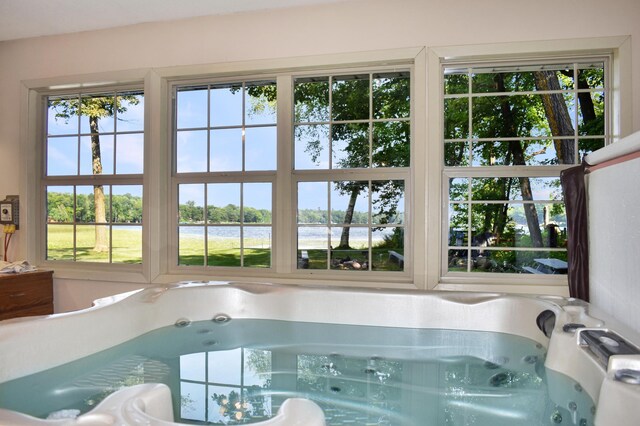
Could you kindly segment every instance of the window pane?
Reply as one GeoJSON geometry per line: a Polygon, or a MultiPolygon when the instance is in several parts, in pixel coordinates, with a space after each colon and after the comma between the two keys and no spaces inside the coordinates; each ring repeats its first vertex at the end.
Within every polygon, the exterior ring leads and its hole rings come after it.
{"type": "Polygon", "coordinates": [[[197,265],[202,266],[205,264],[204,259],[205,249],[204,227],[198,226],[180,226],[178,229],[179,238],[178,261],[178,265],[197,265]]]}
{"type": "Polygon", "coordinates": [[[327,269],[327,258],[329,239],[329,228],[325,227],[298,227],[298,269],[327,269]]]}
{"type": "Polygon", "coordinates": [[[329,169],[329,125],[300,125],[295,127],[294,133],[295,135],[295,167],[297,170],[310,169],[329,169]]]}
{"type": "Polygon", "coordinates": [[[469,144],[466,142],[448,142],[444,144],[445,166],[449,167],[462,166],[469,166],[469,144]]]}
{"type": "Polygon", "coordinates": [[[240,183],[221,183],[217,184],[207,184],[207,210],[208,208],[207,218],[208,222],[217,224],[228,223],[240,223],[240,183]]]}
{"type": "Polygon", "coordinates": [[[69,225],[49,224],[47,227],[47,260],[74,260],[74,225],[69,225]]]}
{"type": "Polygon", "coordinates": [[[277,140],[276,127],[259,127],[257,128],[247,128],[245,142],[245,170],[276,170],[276,150],[277,140]]]}
{"type": "Polygon", "coordinates": [[[196,88],[179,88],[176,95],[177,97],[176,105],[177,129],[199,128],[207,127],[207,113],[208,91],[206,87],[196,88]]]}
{"type": "Polygon", "coordinates": [[[404,271],[404,228],[396,227],[386,227],[384,228],[377,228],[372,230],[372,269],[379,271],[404,271]]]}
{"type": "Polygon", "coordinates": [[[300,182],[298,185],[298,203],[297,222],[303,224],[328,224],[328,219],[327,209],[328,207],[328,186],[326,182],[300,182]]]}
{"type": "Polygon", "coordinates": [[[466,139],[469,135],[469,102],[467,98],[453,98],[444,100],[444,139],[466,139]]]}
{"type": "Polygon", "coordinates": [[[448,222],[449,224],[449,245],[456,246],[467,245],[468,215],[468,208],[469,204],[463,203],[457,204],[451,203],[448,210],[449,218],[448,222]]]}
{"type": "Polygon", "coordinates": [[[369,151],[370,147],[369,142],[369,125],[365,123],[352,123],[350,124],[335,124],[332,128],[332,168],[365,168],[369,167],[369,151]]]}
{"type": "Polygon", "coordinates": [[[276,84],[272,82],[251,82],[246,85],[245,123],[248,125],[259,124],[272,124],[276,123],[276,97],[277,91],[276,84]]]}
{"type": "Polygon", "coordinates": [[[96,186],[76,186],[76,193],[75,221],[79,223],[107,223],[110,217],[109,186],[98,185],[96,186]],[[97,198],[98,204],[94,203],[97,198]]]}
{"type": "Polygon", "coordinates": [[[201,422],[206,422],[207,418],[205,409],[208,403],[206,393],[206,387],[204,384],[185,382],[180,381],[180,392],[181,400],[187,400],[191,402],[190,404],[180,404],[180,416],[181,420],[201,422]]]}
{"type": "Polygon", "coordinates": [[[311,78],[306,78],[296,79],[294,85],[294,117],[295,122],[323,122],[329,120],[329,81],[328,77],[315,77],[311,78]]]}
{"type": "Polygon", "coordinates": [[[142,263],[142,226],[112,226],[112,262],[117,263],[138,264],[142,263]]]}
{"type": "Polygon", "coordinates": [[[144,170],[144,134],[124,134],[116,136],[116,174],[142,174],[144,170]]]}
{"type": "Polygon", "coordinates": [[[76,225],[76,261],[101,262],[109,262],[109,252],[110,242],[109,227],[104,225],[76,225]]]}
{"type": "Polygon", "coordinates": [[[391,181],[372,181],[372,222],[375,224],[400,224],[404,223],[404,192],[405,190],[404,181],[397,180],[391,181]]]}
{"type": "Polygon", "coordinates": [[[114,110],[115,104],[115,100],[114,96],[97,95],[93,96],[88,95],[81,98],[81,108],[80,112],[81,134],[113,133],[115,131],[114,110]]]}
{"type": "Polygon", "coordinates": [[[241,266],[241,234],[239,226],[213,226],[208,228],[207,234],[208,240],[208,247],[207,264],[210,266],[236,267],[241,266]]]}
{"type": "Polygon", "coordinates": [[[450,272],[468,272],[468,261],[469,257],[468,254],[468,250],[464,249],[448,250],[448,266],[447,270],[450,272]]]}
{"type": "Polygon", "coordinates": [[[144,94],[140,92],[129,92],[127,93],[122,93],[117,96],[118,106],[116,128],[117,132],[134,131],[142,131],[144,128],[144,94]]]}
{"type": "Polygon", "coordinates": [[[183,224],[200,223],[204,223],[204,195],[205,185],[201,184],[183,184],[178,186],[179,196],[179,223],[183,224]]]}
{"type": "Polygon", "coordinates": [[[373,88],[373,114],[374,118],[405,118],[410,116],[410,81],[408,73],[383,73],[379,74],[375,74],[372,84],[373,88]]]}
{"type": "Polygon", "coordinates": [[[77,134],[79,130],[78,108],[79,102],[78,97],[50,97],[48,100],[47,125],[47,135],[77,134]]]}
{"type": "Polygon", "coordinates": [[[211,88],[210,94],[211,98],[211,127],[232,126],[241,126],[243,123],[242,119],[243,103],[242,96],[243,98],[242,84],[237,83],[226,85],[217,85],[211,88]]]}
{"type": "Polygon", "coordinates": [[[578,64],[578,73],[579,89],[592,88],[605,88],[604,63],[602,62],[593,62],[591,63],[578,64]]]}
{"type": "Polygon", "coordinates": [[[77,158],[78,146],[78,137],[58,137],[54,138],[48,138],[47,143],[47,176],[74,175],[78,175],[78,162],[77,158]]]}
{"type": "Polygon", "coordinates": [[[114,174],[114,137],[111,135],[94,135],[92,136],[82,136],[80,139],[80,175],[105,174],[114,174]]]}
{"type": "Polygon", "coordinates": [[[597,150],[604,147],[605,143],[604,139],[599,138],[597,139],[581,139],[578,141],[579,149],[579,156],[581,160],[588,154],[597,150]]]}
{"type": "Polygon", "coordinates": [[[402,122],[378,122],[373,124],[372,157],[372,167],[409,167],[410,157],[410,124],[407,120],[402,122]]]}
{"type": "Polygon", "coordinates": [[[449,200],[453,201],[457,201],[466,200],[469,198],[469,178],[449,178],[449,200]]]}
{"type": "Polygon", "coordinates": [[[368,270],[369,260],[369,236],[368,228],[360,227],[331,227],[332,234],[331,239],[331,269],[364,271],[368,270]]]}
{"type": "Polygon", "coordinates": [[[448,68],[444,70],[444,94],[463,94],[469,92],[469,78],[467,73],[467,69],[452,69],[448,68]]]}
{"type": "Polygon", "coordinates": [[[143,207],[142,191],[143,189],[141,185],[112,185],[112,195],[111,199],[112,205],[112,216],[111,221],[114,223],[142,223],[143,207]]]}
{"type": "Polygon", "coordinates": [[[367,119],[370,117],[369,108],[369,75],[351,75],[349,76],[340,76],[334,78],[332,88],[332,118],[335,120],[350,120],[367,119]]]}
{"type": "Polygon", "coordinates": [[[365,224],[369,223],[368,212],[368,182],[364,181],[339,181],[332,183],[331,190],[331,222],[338,224],[365,224]]]}
{"type": "Polygon", "coordinates": [[[73,186],[49,186],[46,188],[47,194],[47,223],[72,223],[74,219],[74,190],[73,186]]]}
{"type": "Polygon", "coordinates": [[[593,92],[589,93],[579,93],[578,96],[580,107],[578,110],[578,114],[579,134],[585,136],[597,136],[605,134],[605,97],[604,92],[593,92]]]}
{"type": "Polygon", "coordinates": [[[272,201],[272,194],[271,183],[245,183],[243,186],[243,223],[271,223],[272,201]]]}
{"type": "Polygon", "coordinates": [[[207,172],[207,131],[179,131],[177,134],[177,151],[176,167],[178,173],[199,172],[207,172]]]}
{"type": "Polygon", "coordinates": [[[243,266],[248,267],[269,268],[271,265],[271,251],[272,231],[271,227],[265,227],[245,226],[243,229],[244,238],[243,239],[243,251],[244,257],[243,262],[243,266]]]}
{"type": "Polygon", "coordinates": [[[242,171],[242,129],[223,129],[221,130],[215,130],[211,131],[211,172],[228,171],[242,171]]]}

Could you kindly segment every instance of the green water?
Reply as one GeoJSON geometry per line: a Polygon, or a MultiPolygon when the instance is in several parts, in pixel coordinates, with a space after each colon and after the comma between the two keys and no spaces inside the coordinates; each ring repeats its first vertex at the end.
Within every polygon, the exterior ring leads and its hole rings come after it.
{"type": "Polygon", "coordinates": [[[501,333],[352,326],[260,320],[233,320],[223,323],[209,321],[162,328],[110,349],[68,364],[0,385],[0,407],[44,418],[52,412],[64,409],[90,410],[110,393],[123,387],[141,383],[166,383],[172,390],[175,421],[190,424],[243,424],[263,420],[274,415],[282,402],[290,397],[304,397],[315,401],[324,411],[328,425],[468,425],[481,426],[592,425],[594,408],[591,400],[578,384],[566,377],[544,368],[545,349],[534,341],[501,333]]]}

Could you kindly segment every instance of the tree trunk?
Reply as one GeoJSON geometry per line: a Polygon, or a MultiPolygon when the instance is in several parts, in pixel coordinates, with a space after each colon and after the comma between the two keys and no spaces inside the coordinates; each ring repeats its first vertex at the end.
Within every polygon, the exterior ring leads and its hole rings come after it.
{"type": "MultiPolygon", "coordinates": [[[[574,164],[576,156],[574,138],[574,130],[566,103],[561,93],[554,93],[552,94],[542,94],[541,96],[545,112],[552,134],[555,138],[565,136],[571,136],[571,139],[554,139],[554,143],[558,158],[560,164],[574,164]]],[[[554,71],[536,71],[534,75],[537,89],[546,91],[551,90],[560,90],[560,83],[554,71]]]]}
{"type": "MultiPolygon", "coordinates": [[[[543,247],[542,235],[535,204],[531,203],[523,203],[525,215],[533,247],[543,247]]],[[[510,105],[507,97],[501,97],[501,114],[503,118],[503,134],[500,136],[512,136],[516,135],[515,124],[510,105]]],[[[509,141],[509,150],[512,156],[513,165],[526,165],[523,146],[520,141],[509,141]]],[[[519,180],[522,197],[524,201],[533,201],[530,181],[528,177],[520,177],[519,180]]],[[[498,74],[497,80],[499,92],[505,92],[504,79],[503,74],[498,74]]]]}
{"type": "MultiPolygon", "coordinates": [[[[102,224],[106,223],[106,211],[104,190],[102,185],[94,185],[94,190],[95,228],[95,245],[93,251],[102,252],[108,251],[109,247],[106,227],[98,224],[102,224]]],[[[102,174],[102,168],[99,136],[98,123],[98,117],[94,116],[89,117],[91,136],[92,170],[94,175],[102,174]]]]}
{"type": "MultiPolygon", "coordinates": [[[[352,223],[355,206],[360,190],[354,187],[351,192],[347,209],[345,213],[344,224],[349,225],[352,223]]],[[[351,228],[347,226],[344,226],[341,234],[340,243],[337,249],[349,249],[350,247],[349,241],[350,231],[351,228]]]]}

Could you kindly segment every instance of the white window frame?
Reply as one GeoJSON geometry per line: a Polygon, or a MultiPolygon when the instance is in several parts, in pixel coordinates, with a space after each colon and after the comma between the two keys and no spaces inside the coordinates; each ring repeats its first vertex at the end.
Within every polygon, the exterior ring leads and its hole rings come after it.
{"type": "Polygon", "coordinates": [[[147,172],[149,166],[147,155],[149,148],[147,129],[148,121],[147,100],[148,80],[146,76],[149,72],[141,70],[103,74],[23,81],[21,109],[22,116],[28,118],[21,124],[22,155],[24,170],[21,190],[26,196],[21,201],[22,206],[21,225],[28,226],[31,230],[26,237],[26,253],[39,267],[61,271],[60,276],[71,278],[97,279],[104,278],[103,271],[110,271],[109,279],[114,281],[133,282],[146,282],[148,275],[148,261],[149,257],[147,240],[149,233],[147,228],[148,216],[147,199],[149,178],[147,172]],[[141,176],[121,175],[82,175],[71,177],[46,176],[46,121],[47,109],[46,100],[48,96],[83,93],[105,93],[140,89],[145,94],[144,151],[144,172],[141,176]],[[107,185],[133,184],[143,186],[142,248],[142,264],[133,264],[50,260],[46,259],[46,209],[46,185],[92,185],[97,182],[107,185]]]}
{"type": "MultiPolygon", "coordinates": [[[[630,64],[628,52],[630,41],[628,37],[600,38],[535,42],[524,42],[461,46],[449,46],[430,48],[428,54],[428,87],[430,95],[428,101],[429,117],[428,121],[430,174],[428,184],[429,204],[438,206],[438,212],[433,208],[429,210],[428,226],[431,230],[430,234],[439,234],[438,239],[428,241],[428,250],[439,255],[430,257],[427,266],[429,288],[453,290],[463,290],[539,292],[542,287],[548,292],[566,296],[566,276],[550,276],[515,274],[485,274],[481,273],[447,274],[445,241],[448,234],[448,177],[457,176],[462,168],[444,168],[443,130],[444,103],[442,69],[445,64],[513,61],[514,59],[527,60],[550,60],[565,58],[572,61],[572,57],[595,56],[610,56],[608,104],[611,120],[608,124],[608,136],[612,141],[629,132],[630,121],[622,112],[631,107],[631,97],[620,87],[630,80],[630,64]],[[435,170],[439,170],[439,176],[434,176],[435,170]]],[[[546,166],[535,166],[536,171],[528,174],[549,176],[558,173],[558,169],[567,168],[553,165],[548,171],[546,166]]],[[[512,165],[509,170],[502,170],[497,176],[492,167],[487,173],[495,177],[519,175],[512,165]]]]}
{"type": "MultiPolygon", "coordinates": [[[[419,98],[419,85],[416,74],[423,63],[424,51],[411,49],[411,56],[396,60],[390,65],[387,60],[371,60],[361,63],[320,63],[316,66],[294,67],[274,71],[268,68],[256,71],[238,70],[237,75],[227,72],[220,74],[212,70],[206,78],[188,79],[183,76],[167,77],[167,86],[172,105],[176,88],[191,84],[198,85],[258,80],[276,80],[278,94],[277,117],[278,166],[274,177],[272,172],[243,172],[247,181],[274,179],[272,209],[272,223],[273,235],[271,268],[250,268],[177,265],[178,251],[177,219],[175,213],[178,207],[177,184],[227,181],[236,182],[230,173],[199,173],[177,176],[175,172],[175,161],[172,161],[170,223],[167,231],[169,238],[168,273],[178,275],[195,274],[201,277],[212,274],[221,279],[232,279],[236,277],[266,277],[272,280],[321,280],[325,282],[366,286],[370,282],[389,282],[401,287],[411,287],[415,269],[415,241],[422,238],[414,238],[412,218],[421,216],[412,212],[413,200],[412,195],[416,193],[416,164],[424,164],[416,156],[422,150],[415,147],[419,135],[417,105],[415,98],[419,98]],[[409,71],[411,91],[411,167],[394,170],[390,168],[382,171],[370,168],[363,169],[294,170],[293,159],[294,146],[293,129],[293,82],[298,77],[393,71],[409,71]],[[298,182],[342,180],[393,180],[405,180],[405,263],[403,271],[384,271],[358,272],[298,269],[296,260],[297,250],[296,196],[298,182]]],[[[169,122],[173,123],[175,114],[169,107],[169,122]]],[[[172,139],[175,132],[173,124],[167,129],[172,139]]],[[[171,143],[171,156],[175,158],[175,143],[171,143]]]]}

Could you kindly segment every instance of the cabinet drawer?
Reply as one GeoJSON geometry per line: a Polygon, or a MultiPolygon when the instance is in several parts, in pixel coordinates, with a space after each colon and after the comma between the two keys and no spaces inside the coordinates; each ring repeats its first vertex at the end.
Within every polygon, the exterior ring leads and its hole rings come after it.
{"type": "Polygon", "coordinates": [[[10,311],[20,310],[42,305],[46,305],[51,306],[53,301],[52,274],[49,270],[44,272],[37,272],[4,276],[0,277],[0,315],[4,314],[10,311]]]}
{"type": "Polygon", "coordinates": [[[50,303],[46,305],[43,305],[17,310],[8,311],[0,310],[0,321],[2,320],[14,318],[31,316],[48,315],[53,314],[53,307],[50,303]]]}

